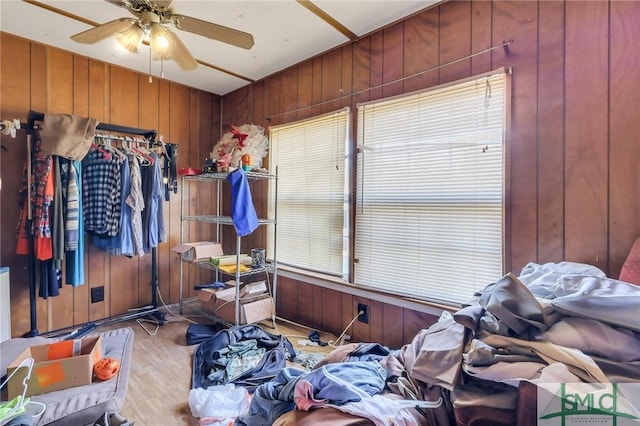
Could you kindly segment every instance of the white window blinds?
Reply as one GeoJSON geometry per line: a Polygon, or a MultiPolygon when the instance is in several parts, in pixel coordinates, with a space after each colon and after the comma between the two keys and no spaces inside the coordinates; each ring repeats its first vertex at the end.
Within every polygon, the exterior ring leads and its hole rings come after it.
{"type": "Polygon", "coordinates": [[[355,284],[419,298],[453,304],[468,301],[475,291],[498,279],[502,275],[503,243],[503,146],[505,99],[505,74],[500,73],[411,95],[360,105],[358,109],[358,131],[359,151],[356,177],[355,284]]]}
{"type": "Polygon", "coordinates": [[[346,243],[348,234],[345,230],[348,209],[345,183],[347,132],[350,114],[348,109],[295,123],[270,128],[271,151],[270,156],[270,170],[278,175],[277,215],[277,260],[280,265],[285,265],[344,278],[346,274],[345,250],[349,247],[346,243]]]}

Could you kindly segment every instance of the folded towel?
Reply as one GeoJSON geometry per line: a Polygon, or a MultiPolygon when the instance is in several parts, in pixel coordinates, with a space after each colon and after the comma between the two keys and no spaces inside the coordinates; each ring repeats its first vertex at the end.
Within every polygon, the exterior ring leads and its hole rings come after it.
{"type": "Polygon", "coordinates": [[[216,266],[236,265],[238,261],[238,256],[239,258],[240,264],[247,265],[251,265],[252,260],[251,257],[246,254],[241,254],[237,256],[233,255],[213,256],[209,258],[209,263],[216,266]]]}
{"type": "MultiPolygon", "coordinates": [[[[232,265],[222,265],[218,266],[218,269],[232,274],[237,272],[236,265],[234,264],[232,265]]],[[[240,263],[239,272],[241,272],[242,273],[247,272],[251,269],[247,266],[240,263]]]]}

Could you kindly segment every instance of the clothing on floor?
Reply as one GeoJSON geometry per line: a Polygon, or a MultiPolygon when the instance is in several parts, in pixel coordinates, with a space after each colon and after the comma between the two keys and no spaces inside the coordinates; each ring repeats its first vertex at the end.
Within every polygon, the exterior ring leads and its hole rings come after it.
{"type": "Polygon", "coordinates": [[[252,391],[260,384],[269,380],[278,374],[286,365],[286,360],[295,358],[296,354],[289,340],[285,337],[268,333],[256,325],[245,325],[243,326],[235,326],[219,331],[215,335],[199,344],[194,352],[193,365],[192,388],[207,387],[213,384],[209,377],[214,369],[222,367],[216,363],[221,351],[227,351],[230,345],[242,345],[251,340],[255,340],[257,348],[264,348],[265,352],[259,363],[234,379],[233,384],[241,385],[252,391]]]}

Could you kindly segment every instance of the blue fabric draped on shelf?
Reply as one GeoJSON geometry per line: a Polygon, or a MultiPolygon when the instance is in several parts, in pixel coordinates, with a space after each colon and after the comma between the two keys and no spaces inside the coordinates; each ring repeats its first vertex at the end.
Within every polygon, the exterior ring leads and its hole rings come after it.
{"type": "Polygon", "coordinates": [[[250,190],[246,176],[242,169],[238,169],[228,174],[227,179],[231,187],[231,215],[234,226],[238,235],[243,236],[251,234],[258,226],[258,218],[253,204],[250,190]]]}

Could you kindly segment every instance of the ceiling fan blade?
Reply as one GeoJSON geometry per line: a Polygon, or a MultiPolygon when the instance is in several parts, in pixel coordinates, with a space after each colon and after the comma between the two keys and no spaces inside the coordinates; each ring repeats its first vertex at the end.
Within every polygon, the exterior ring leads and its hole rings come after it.
{"type": "Polygon", "coordinates": [[[254,44],[254,40],[251,34],[192,17],[176,14],[172,20],[175,26],[179,29],[223,42],[246,49],[250,49],[254,44]]]}
{"type": "Polygon", "coordinates": [[[136,20],[129,18],[121,18],[107,23],[71,36],[71,39],[77,42],[90,44],[94,43],[113,35],[118,32],[125,30],[133,24],[136,20]]]}
{"type": "Polygon", "coordinates": [[[189,51],[176,34],[171,31],[166,29],[164,34],[168,41],[171,48],[169,54],[176,63],[185,71],[189,71],[197,68],[198,64],[189,51]]]}

